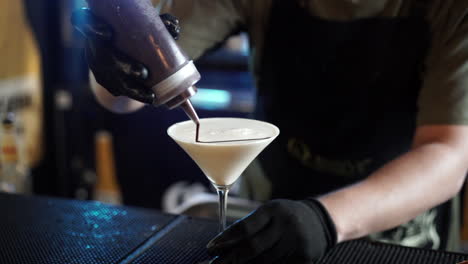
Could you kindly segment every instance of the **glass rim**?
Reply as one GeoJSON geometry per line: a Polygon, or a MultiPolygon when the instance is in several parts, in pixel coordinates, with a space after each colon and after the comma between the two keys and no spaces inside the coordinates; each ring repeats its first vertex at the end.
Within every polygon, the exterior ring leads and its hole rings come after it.
{"type": "MultiPolygon", "coordinates": [[[[269,137],[256,140],[246,141],[241,144],[253,144],[266,141],[275,139],[280,133],[280,129],[275,125],[271,123],[265,121],[249,118],[227,117],[210,117],[206,118],[200,118],[200,123],[203,120],[212,120],[216,119],[231,120],[248,120],[246,121],[261,123],[273,129],[273,135],[269,137]]],[[[223,146],[234,145],[233,142],[217,143],[214,144],[212,143],[189,141],[182,140],[177,138],[172,132],[177,126],[183,125],[187,123],[191,123],[196,124],[191,120],[187,120],[175,123],[168,127],[166,132],[173,140],[182,142],[186,143],[204,145],[216,147],[217,146],[223,146]]]]}

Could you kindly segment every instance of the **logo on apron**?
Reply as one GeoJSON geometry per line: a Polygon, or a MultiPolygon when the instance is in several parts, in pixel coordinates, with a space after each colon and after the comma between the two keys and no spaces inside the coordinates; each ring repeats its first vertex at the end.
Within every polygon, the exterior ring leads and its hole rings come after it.
{"type": "Polygon", "coordinates": [[[372,158],[367,158],[359,160],[344,160],[330,158],[314,153],[310,149],[308,145],[301,140],[296,138],[290,138],[287,145],[288,153],[293,157],[299,161],[305,166],[313,169],[319,172],[321,172],[349,178],[357,178],[361,175],[365,175],[369,172],[372,162],[372,158]]]}

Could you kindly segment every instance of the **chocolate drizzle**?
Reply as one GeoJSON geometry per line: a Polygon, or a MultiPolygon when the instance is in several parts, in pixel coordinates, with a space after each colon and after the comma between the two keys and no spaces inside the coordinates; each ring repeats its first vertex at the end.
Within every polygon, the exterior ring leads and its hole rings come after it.
{"type": "Polygon", "coordinates": [[[200,142],[199,140],[199,136],[200,124],[198,121],[196,124],[196,136],[195,140],[198,144],[200,142]]]}
{"type": "Polygon", "coordinates": [[[237,142],[254,141],[259,140],[263,140],[271,138],[271,137],[256,138],[248,139],[242,139],[230,140],[212,141],[202,141],[199,139],[200,133],[199,134],[200,128],[200,123],[196,123],[196,132],[195,141],[198,143],[224,143],[237,142]]]}

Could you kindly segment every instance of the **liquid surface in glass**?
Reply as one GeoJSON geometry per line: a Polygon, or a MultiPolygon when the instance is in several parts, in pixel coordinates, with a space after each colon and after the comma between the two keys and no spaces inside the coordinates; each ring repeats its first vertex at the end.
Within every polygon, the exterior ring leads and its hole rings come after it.
{"type": "Polygon", "coordinates": [[[175,124],[168,129],[168,133],[186,152],[191,157],[210,180],[210,181],[217,185],[224,186],[232,185],[235,181],[256,156],[279,134],[279,129],[274,125],[264,122],[256,120],[237,118],[207,118],[200,120],[199,142],[195,141],[196,126],[192,121],[188,121],[175,124]]]}

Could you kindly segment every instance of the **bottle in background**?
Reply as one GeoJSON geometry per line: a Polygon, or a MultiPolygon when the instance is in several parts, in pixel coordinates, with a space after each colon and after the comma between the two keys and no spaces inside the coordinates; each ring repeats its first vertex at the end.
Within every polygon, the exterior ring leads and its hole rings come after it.
{"type": "Polygon", "coordinates": [[[108,131],[98,131],[95,136],[96,169],[97,179],[94,191],[94,200],[112,204],[121,204],[122,202],[120,188],[117,181],[115,170],[114,153],[113,149],[112,136],[108,131]]]}
{"type": "Polygon", "coordinates": [[[13,112],[8,112],[2,122],[1,129],[2,127],[2,133],[0,143],[0,160],[1,162],[0,191],[3,191],[13,193],[25,193],[29,192],[29,174],[24,162],[21,162],[20,155],[20,139],[15,124],[15,116],[13,112]]]}

